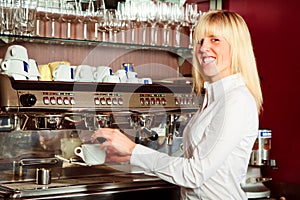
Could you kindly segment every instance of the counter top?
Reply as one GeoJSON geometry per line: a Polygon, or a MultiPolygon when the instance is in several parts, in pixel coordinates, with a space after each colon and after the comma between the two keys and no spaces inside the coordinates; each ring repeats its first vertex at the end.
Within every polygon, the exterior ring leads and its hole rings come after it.
{"type": "Polygon", "coordinates": [[[22,198],[38,199],[39,198],[43,199],[71,195],[89,195],[93,193],[98,195],[111,193],[112,194],[126,191],[128,192],[148,190],[166,189],[167,188],[172,190],[178,190],[178,187],[164,181],[156,177],[143,174],[138,172],[132,173],[117,170],[105,165],[101,166],[87,167],[80,166],[65,168],[62,176],[51,178],[51,184],[47,185],[37,185],[34,179],[28,179],[25,181],[16,180],[0,184],[0,193],[4,196],[11,199],[22,198]]]}

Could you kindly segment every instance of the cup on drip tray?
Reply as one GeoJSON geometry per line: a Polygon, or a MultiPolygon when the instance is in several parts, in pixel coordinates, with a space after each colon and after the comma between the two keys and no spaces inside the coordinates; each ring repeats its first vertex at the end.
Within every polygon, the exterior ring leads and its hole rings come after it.
{"type": "Polygon", "coordinates": [[[80,146],[82,147],[77,147],[74,149],[74,153],[78,156],[82,158],[84,162],[88,165],[100,165],[104,163],[105,162],[106,154],[106,150],[99,149],[101,144],[84,144],[80,146]]]}

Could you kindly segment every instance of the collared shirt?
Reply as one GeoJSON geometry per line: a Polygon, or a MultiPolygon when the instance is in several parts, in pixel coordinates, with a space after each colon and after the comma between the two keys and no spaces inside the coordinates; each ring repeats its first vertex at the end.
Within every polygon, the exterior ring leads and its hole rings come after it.
{"type": "Polygon", "coordinates": [[[196,112],[185,128],[183,135],[183,145],[184,157],[172,157],[141,145],[136,145],[131,157],[130,164],[138,166],[168,182],[181,186],[181,199],[228,200],[226,199],[238,200],[247,199],[246,195],[241,187],[241,183],[244,179],[246,175],[249,160],[253,145],[258,133],[258,114],[255,100],[246,86],[240,74],[235,74],[224,78],[211,84],[205,83],[207,94],[204,100],[205,108],[196,112]]]}

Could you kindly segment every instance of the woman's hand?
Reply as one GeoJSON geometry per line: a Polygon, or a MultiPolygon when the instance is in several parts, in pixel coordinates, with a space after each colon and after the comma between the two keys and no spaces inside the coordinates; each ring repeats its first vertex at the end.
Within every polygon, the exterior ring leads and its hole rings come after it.
{"type": "Polygon", "coordinates": [[[130,157],[134,148],[135,148],[136,144],[125,135],[118,130],[119,129],[106,128],[103,128],[96,130],[93,135],[93,138],[105,138],[105,140],[102,144],[101,147],[102,149],[106,148],[106,162],[126,162],[130,161],[130,157]]]}

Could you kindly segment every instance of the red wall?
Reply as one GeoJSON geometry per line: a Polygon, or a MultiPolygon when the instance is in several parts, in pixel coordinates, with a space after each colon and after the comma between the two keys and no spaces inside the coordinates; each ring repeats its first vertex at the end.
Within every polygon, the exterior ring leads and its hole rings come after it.
{"type": "MultiPolygon", "coordinates": [[[[272,141],[271,158],[275,159],[279,168],[275,170],[268,168],[263,169],[264,175],[272,177],[274,181],[289,183],[300,184],[300,128],[297,126],[300,125],[300,65],[298,60],[300,57],[300,13],[298,0],[289,0],[285,1],[279,0],[223,0],[223,9],[234,11],[243,16],[250,30],[252,37],[255,55],[256,55],[259,73],[262,78],[262,87],[264,99],[264,110],[260,118],[260,128],[268,128],[272,130],[272,141]]],[[[210,4],[202,0],[189,0],[186,2],[199,2],[199,8],[207,10],[210,4]]]]}
{"type": "Polygon", "coordinates": [[[300,11],[297,5],[297,0],[284,1],[280,0],[223,0],[223,9],[235,11],[242,15],[249,27],[252,36],[254,49],[257,60],[258,68],[259,72],[262,77],[262,87],[264,99],[264,110],[261,116],[260,123],[260,128],[268,128],[272,129],[272,144],[271,157],[277,161],[279,169],[275,170],[266,169],[265,173],[273,178],[274,181],[300,184],[300,128],[298,127],[300,124],[300,82],[300,66],[299,62],[300,54],[300,30],[300,11]]]}

